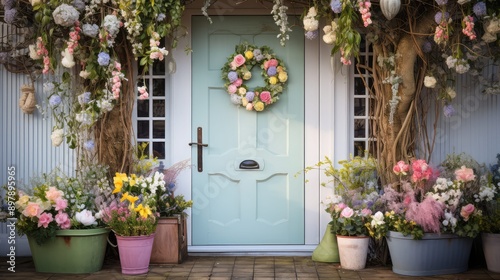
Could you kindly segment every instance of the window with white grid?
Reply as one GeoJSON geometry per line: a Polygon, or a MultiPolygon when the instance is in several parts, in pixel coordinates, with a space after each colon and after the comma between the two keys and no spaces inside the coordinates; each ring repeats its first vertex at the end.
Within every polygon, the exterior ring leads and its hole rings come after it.
{"type": "Polygon", "coordinates": [[[369,89],[373,87],[373,79],[370,72],[365,67],[373,68],[373,50],[371,45],[365,40],[363,35],[360,47],[359,61],[355,68],[351,88],[351,108],[352,112],[351,119],[351,124],[352,154],[362,156],[364,155],[364,151],[368,151],[372,155],[376,155],[376,151],[375,138],[373,138],[372,127],[374,103],[374,99],[370,94],[369,89]]]}
{"type": "MultiPolygon", "coordinates": [[[[155,61],[146,74],[138,78],[138,86],[146,86],[149,94],[149,98],[142,100],[137,99],[136,114],[136,136],[138,144],[147,143],[147,147],[144,152],[147,155],[161,159],[166,159],[166,142],[167,136],[166,134],[168,122],[166,117],[167,115],[167,79],[168,75],[166,73],[165,61],[155,61]]],[[[142,69],[139,65],[139,73],[142,73],[142,69]]]]}

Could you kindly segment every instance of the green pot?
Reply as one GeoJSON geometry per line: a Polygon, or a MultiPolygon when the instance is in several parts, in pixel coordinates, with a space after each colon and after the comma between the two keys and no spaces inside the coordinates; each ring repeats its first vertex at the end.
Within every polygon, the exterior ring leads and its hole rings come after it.
{"type": "Polygon", "coordinates": [[[331,224],[328,224],[324,235],[320,243],[313,252],[312,257],[312,261],[332,263],[335,262],[340,262],[340,259],[336,235],[333,234],[331,230],[332,226],[331,224]]]}
{"type": "Polygon", "coordinates": [[[58,230],[56,237],[39,246],[34,239],[28,236],[28,240],[36,271],[38,272],[75,274],[92,273],[101,270],[103,264],[107,243],[107,238],[109,233],[109,229],[100,228],[98,229],[80,229],[58,230]]]}

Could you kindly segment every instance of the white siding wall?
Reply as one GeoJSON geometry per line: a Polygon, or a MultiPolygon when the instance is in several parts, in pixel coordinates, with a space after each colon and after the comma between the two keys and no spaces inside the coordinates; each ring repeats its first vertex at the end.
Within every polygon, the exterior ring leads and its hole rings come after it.
{"type": "MultiPolygon", "coordinates": [[[[496,95],[487,95],[483,94],[478,86],[478,82],[465,75],[458,80],[456,88],[457,95],[452,104],[456,111],[455,115],[449,118],[445,118],[440,107],[440,114],[437,127],[436,145],[432,154],[431,162],[437,164],[446,158],[446,155],[454,152],[458,154],[463,152],[471,156],[480,163],[484,163],[488,165],[496,162],[496,156],[500,151],[500,96],[496,95]]],[[[435,117],[430,112],[428,120],[428,130],[432,133],[435,117]]],[[[491,68],[484,71],[485,77],[492,77],[491,68]]]]}
{"type": "MultiPolygon", "coordinates": [[[[18,102],[21,95],[20,89],[23,84],[29,84],[30,80],[26,75],[14,74],[7,71],[4,66],[0,64],[0,181],[0,186],[7,184],[8,176],[7,171],[10,166],[15,167],[16,186],[20,187],[25,186],[29,187],[30,178],[45,172],[49,172],[57,166],[68,174],[72,174],[74,168],[73,153],[64,143],[58,147],[53,147],[50,139],[53,123],[51,119],[44,119],[41,113],[37,110],[31,115],[24,114],[19,107],[18,102]]],[[[7,230],[3,222],[0,226],[0,255],[5,256],[7,230]]],[[[36,102],[40,104],[48,97],[43,94],[43,87],[41,81],[35,84],[36,102]]],[[[6,26],[0,24],[0,38],[4,38],[8,31],[6,26]]],[[[22,248],[18,248],[18,255],[26,251],[22,248]]]]}

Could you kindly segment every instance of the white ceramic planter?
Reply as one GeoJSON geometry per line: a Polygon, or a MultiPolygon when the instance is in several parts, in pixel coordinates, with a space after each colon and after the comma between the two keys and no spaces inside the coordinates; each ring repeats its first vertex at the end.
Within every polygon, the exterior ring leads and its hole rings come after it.
{"type": "Polygon", "coordinates": [[[341,236],[337,235],[337,240],[340,259],[341,266],[343,269],[356,270],[364,269],[366,265],[366,261],[368,253],[369,237],[365,236],[341,236]]]}
{"type": "Polygon", "coordinates": [[[500,234],[482,233],[481,238],[482,236],[482,242],[483,250],[488,270],[496,273],[500,273],[500,234]]]}

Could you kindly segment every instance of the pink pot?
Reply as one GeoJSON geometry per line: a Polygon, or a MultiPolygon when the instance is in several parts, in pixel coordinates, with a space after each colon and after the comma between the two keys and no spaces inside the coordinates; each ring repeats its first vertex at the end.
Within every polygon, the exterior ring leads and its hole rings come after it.
{"type": "Polygon", "coordinates": [[[122,236],[116,235],[118,245],[122,274],[136,275],[139,274],[146,274],[149,269],[149,265],[153,243],[155,234],[154,233],[148,236],[122,236]]]}

